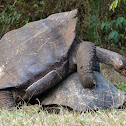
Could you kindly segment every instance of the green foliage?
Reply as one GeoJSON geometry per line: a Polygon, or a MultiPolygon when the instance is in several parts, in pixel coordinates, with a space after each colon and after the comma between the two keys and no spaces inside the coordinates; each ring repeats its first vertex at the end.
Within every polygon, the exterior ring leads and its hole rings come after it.
{"type": "MultiPolygon", "coordinates": [[[[101,24],[99,19],[94,15],[92,16],[90,16],[89,26],[90,26],[88,30],[88,39],[92,40],[90,41],[94,41],[94,40],[98,42],[100,42],[101,42],[100,37],[99,27],[100,25],[101,24]]],[[[97,44],[99,45],[101,43],[97,44]]]]}
{"type": "MultiPolygon", "coordinates": [[[[113,10],[114,11],[116,7],[120,4],[121,0],[116,0],[112,2],[109,8],[109,10],[113,10]]],[[[126,0],[122,0],[124,3],[125,5],[126,1],[126,0]]]]}
{"type": "Polygon", "coordinates": [[[88,32],[89,38],[90,36],[93,40],[98,41],[99,41],[100,46],[102,44],[101,39],[109,42],[111,44],[122,45],[125,43],[120,42],[120,39],[126,39],[126,19],[123,17],[119,17],[116,19],[112,20],[109,22],[100,21],[100,19],[98,18],[94,15],[90,17],[90,21],[89,24],[90,26],[88,32]],[[102,35],[103,33],[104,35],[104,36],[102,35]]]}
{"type": "Polygon", "coordinates": [[[125,35],[126,31],[125,32],[126,23],[126,19],[123,17],[118,17],[118,18],[109,22],[102,22],[101,25],[101,30],[103,30],[107,33],[106,34],[108,33],[109,34],[105,36],[106,38],[106,40],[110,41],[112,43],[118,44],[121,37],[121,35],[119,34],[121,34],[125,35]]]}
{"type": "Polygon", "coordinates": [[[0,24],[5,24],[5,25],[10,23],[11,25],[15,20],[19,20],[19,19],[21,16],[21,14],[19,14],[15,11],[12,10],[14,9],[12,5],[8,5],[6,9],[0,14],[0,24]]]}
{"type": "Polygon", "coordinates": [[[16,22],[14,21],[18,21],[21,17],[21,14],[17,13],[18,12],[14,10],[14,3],[13,5],[9,5],[4,9],[6,10],[3,10],[0,14],[0,26],[3,26],[1,27],[0,28],[0,37],[7,29],[8,31],[9,26],[14,23],[16,22]]]}
{"type": "Polygon", "coordinates": [[[7,32],[13,29],[18,28],[30,22],[38,20],[45,18],[51,14],[65,11],[69,11],[73,9],[78,8],[79,13],[78,14],[78,22],[77,29],[79,37],[83,39],[84,40],[95,42],[96,45],[99,45],[107,48],[108,47],[117,44],[125,46],[126,36],[125,34],[126,30],[125,21],[126,17],[124,12],[126,11],[124,4],[121,4],[121,1],[120,4],[121,8],[119,7],[113,12],[109,11],[109,7],[113,0],[68,0],[70,1],[62,0],[36,0],[31,0],[33,1],[27,0],[4,0],[0,1],[0,32],[1,36],[0,37],[7,32]]]}
{"type": "Polygon", "coordinates": [[[114,40],[115,43],[118,43],[119,41],[119,37],[120,39],[119,33],[116,31],[111,31],[108,37],[108,40],[114,40]]]}
{"type": "Polygon", "coordinates": [[[118,82],[118,86],[117,84],[116,87],[124,92],[126,92],[126,84],[123,82],[119,83],[118,82]]]}
{"type": "Polygon", "coordinates": [[[30,17],[26,17],[26,19],[22,21],[21,25],[22,23],[22,27],[23,26],[28,23],[30,19],[28,18],[30,17]]]}

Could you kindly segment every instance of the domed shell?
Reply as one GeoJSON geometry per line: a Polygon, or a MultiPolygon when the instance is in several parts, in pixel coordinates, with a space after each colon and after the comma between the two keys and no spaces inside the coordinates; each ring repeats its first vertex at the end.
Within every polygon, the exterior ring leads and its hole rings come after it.
{"type": "Polygon", "coordinates": [[[125,93],[118,90],[115,86],[99,73],[95,71],[94,70],[94,74],[96,78],[98,85],[98,86],[90,88],[83,88],[83,87],[80,81],[77,73],[75,73],[71,75],[61,83],[46,93],[40,96],[39,100],[42,101],[42,105],[60,105],[67,106],[75,110],[81,111],[94,110],[113,108],[118,108],[121,106],[122,106],[126,99],[125,93]]]}
{"type": "Polygon", "coordinates": [[[61,13],[53,14],[45,19],[29,23],[19,29],[13,30],[5,34],[0,41],[0,89],[2,89],[12,87],[21,87],[26,88],[33,83],[33,82],[49,73],[52,69],[55,69],[62,64],[64,60],[67,60],[68,52],[75,38],[76,32],[76,28],[77,18],[75,17],[77,13],[77,9],[72,11],[66,12],[61,13]]]}

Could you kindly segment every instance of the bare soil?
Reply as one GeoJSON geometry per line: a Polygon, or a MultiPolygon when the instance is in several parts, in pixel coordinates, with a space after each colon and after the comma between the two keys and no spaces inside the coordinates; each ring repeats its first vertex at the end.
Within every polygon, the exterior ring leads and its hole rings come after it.
{"type": "Polygon", "coordinates": [[[116,86],[117,85],[120,83],[122,83],[126,84],[126,77],[123,76],[117,72],[116,72],[112,66],[110,66],[103,64],[101,68],[101,73],[112,83],[116,86]]]}

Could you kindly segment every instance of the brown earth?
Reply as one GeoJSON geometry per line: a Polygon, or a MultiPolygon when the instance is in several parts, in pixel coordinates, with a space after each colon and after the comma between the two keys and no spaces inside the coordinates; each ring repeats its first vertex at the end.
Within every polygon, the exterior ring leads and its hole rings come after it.
{"type": "Polygon", "coordinates": [[[101,69],[102,74],[111,82],[116,86],[117,85],[120,83],[122,83],[126,84],[126,77],[125,77],[121,75],[117,72],[116,72],[112,66],[107,66],[109,65],[102,64],[101,69]]]}

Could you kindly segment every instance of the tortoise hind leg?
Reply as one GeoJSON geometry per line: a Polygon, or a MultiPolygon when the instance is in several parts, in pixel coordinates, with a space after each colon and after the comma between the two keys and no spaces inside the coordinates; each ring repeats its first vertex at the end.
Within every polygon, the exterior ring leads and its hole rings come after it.
{"type": "Polygon", "coordinates": [[[12,110],[15,106],[15,104],[12,93],[10,89],[3,89],[5,90],[0,90],[0,109],[7,108],[8,110],[12,110]]]}

